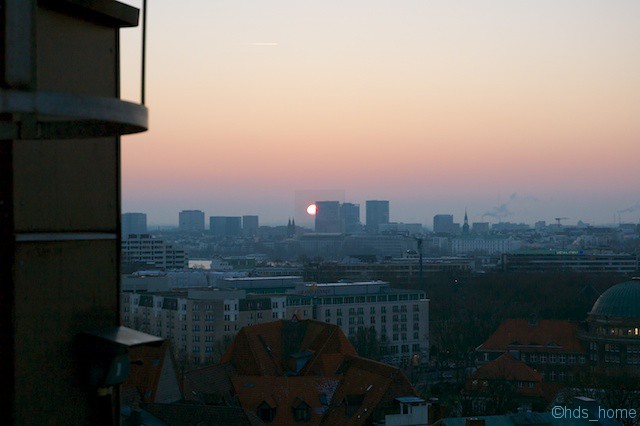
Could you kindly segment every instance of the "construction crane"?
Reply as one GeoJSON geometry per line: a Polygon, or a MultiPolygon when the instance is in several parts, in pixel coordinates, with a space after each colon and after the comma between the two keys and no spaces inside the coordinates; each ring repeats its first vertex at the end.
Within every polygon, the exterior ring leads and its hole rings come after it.
{"type": "Polygon", "coordinates": [[[562,220],[566,220],[570,218],[567,217],[556,217],[555,219],[557,222],[557,226],[560,227],[561,227],[561,222],[562,220]]]}

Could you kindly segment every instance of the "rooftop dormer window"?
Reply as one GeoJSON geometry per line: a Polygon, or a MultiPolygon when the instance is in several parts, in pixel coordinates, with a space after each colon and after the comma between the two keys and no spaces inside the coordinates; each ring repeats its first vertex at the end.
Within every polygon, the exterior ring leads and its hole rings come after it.
{"type": "Polygon", "coordinates": [[[311,419],[310,406],[303,401],[299,401],[293,408],[293,414],[295,422],[306,422],[311,419]]]}
{"type": "Polygon", "coordinates": [[[257,411],[257,415],[262,421],[267,422],[271,422],[275,419],[276,408],[271,406],[270,404],[265,401],[263,401],[258,407],[257,411]]]}

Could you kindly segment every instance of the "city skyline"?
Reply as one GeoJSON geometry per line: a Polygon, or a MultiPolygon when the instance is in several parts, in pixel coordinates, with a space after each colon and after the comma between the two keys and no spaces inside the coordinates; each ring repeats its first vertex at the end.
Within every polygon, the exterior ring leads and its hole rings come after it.
{"type": "MultiPolygon", "coordinates": [[[[456,222],[462,222],[466,211],[470,222],[487,222],[492,224],[504,222],[521,223],[533,225],[538,221],[544,221],[548,224],[555,224],[559,217],[563,225],[576,225],[579,221],[594,226],[610,226],[622,223],[640,223],[640,202],[625,208],[612,211],[608,220],[603,216],[603,221],[589,220],[589,213],[572,217],[562,215],[568,210],[561,210],[559,214],[554,214],[543,209],[535,210],[531,209],[532,205],[545,205],[539,200],[534,198],[513,193],[503,203],[480,209],[466,203],[458,203],[456,208],[447,207],[444,203],[442,209],[431,208],[424,211],[434,213],[423,215],[405,210],[411,203],[397,205],[391,199],[389,222],[412,223],[419,223],[428,228],[432,228],[434,216],[441,214],[451,214],[456,222]]],[[[199,205],[195,206],[191,203],[189,208],[204,211],[208,226],[209,216],[237,216],[256,215],[260,217],[260,224],[268,226],[283,226],[292,218],[304,227],[313,228],[314,216],[307,213],[304,221],[299,219],[300,211],[295,211],[293,199],[289,201],[292,206],[283,208],[284,216],[276,216],[267,214],[252,207],[252,204],[243,202],[222,208],[211,203],[201,203],[211,208],[204,208],[199,205]]],[[[123,209],[123,213],[141,212],[147,215],[150,226],[178,226],[179,216],[180,211],[189,209],[173,210],[173,206],[167,206],[158,210],[130,209],[123,209]]],[[[360,222],[366,225],[366,215],[365,200],[358,200],[346,199],[345,203],[353,203],[361,205],[360,222]]],[[[321,201],[338,201],[336,200],[317,200],[321,201]]]]}
{"type": "MultiPolygon", "coordinates": [[[[147,211],[151,223],[170,223],[177,211],[191,207],[222,215],[257,213],[266,223],[281,223],[293,213],[293,192],[300,188],[344,188],[348,201],[363,204],[366,199],[389,199],[392,221],[428,223],[434,214],[463,212],[468,207],[471,222],[489,213],[510,221],[528,222],[564,217],[596,224],[619,222],[637,222],[640,218],[640,170],[633,164],[640,153],[640,54],[639,4],[635,2],[489,2],[485,3],[407,2],[400,5],[391,2],[312,5],[289,1],[265,4],[200,2],[176,15],[172,2],[160,1],[150,4],[148,31],[147,102],[152,111],[150,132],[130,137],[123,147],[123,211],[147,211]]],[[[137,100],[138,30],[123,30],[123,97],[137,100]]]]}

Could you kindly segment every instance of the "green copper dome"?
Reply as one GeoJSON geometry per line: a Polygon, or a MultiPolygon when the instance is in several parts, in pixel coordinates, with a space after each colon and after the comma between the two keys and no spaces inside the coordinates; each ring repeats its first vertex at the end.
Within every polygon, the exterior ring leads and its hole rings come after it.
{"type": "Polygon", "coordinates": [[[640,318],[640,279],[634,278],[633,280],[621,283],[613,286],[604,292],[597,300],[593,306],[590,315],[614,317],[640,318]]]}

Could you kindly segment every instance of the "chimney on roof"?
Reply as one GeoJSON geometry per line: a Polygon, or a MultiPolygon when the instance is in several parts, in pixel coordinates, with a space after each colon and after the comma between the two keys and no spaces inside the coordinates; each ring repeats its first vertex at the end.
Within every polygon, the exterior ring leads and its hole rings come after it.
{"type": "Polygon", "coordinates": [[[538,322],[538,319],[537,314],[534,313],[529,316],[528,324],[531,326],[537,326],[538,322]]]}
{"type": "Polygon", "coordinates": [[[473,418],[466,418],[465,426],[485,426],[485,419],[473,418]]]}

